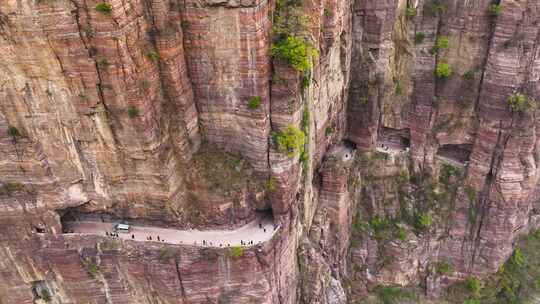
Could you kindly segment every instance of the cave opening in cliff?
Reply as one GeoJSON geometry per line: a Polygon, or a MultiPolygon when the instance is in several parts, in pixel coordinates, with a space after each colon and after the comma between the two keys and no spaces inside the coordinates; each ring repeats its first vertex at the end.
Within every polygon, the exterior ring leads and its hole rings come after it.
{"type": "Polygon", "coordinates": [[[472,149],[472,144],[447,144],[439,147],[436,156],[440,159],[445,160],[449,160],[464,165],[468,163],[472,149]]]}
{"type": "Polygon", "coordinates": [[[352,150],[356,150],[357,148],[357,144],[352,141],[345,139],[343,140],[343,144],[347,149],[352,150]]]}
{"type": "Polygon", "coordinates": [[[386,150],[404,151],[408,151],[410,147],[410,128],[398,129],[390,128],[386,127],[382,127],[379,132],[378,137],[377,147],[386,150]]]}
{"type": "Polygon", "coordinates": [[[81,210],[81,207],[72,207],[61,210],[58,210],[59,215],[63,233],[70,233],[70,223],[77,222],[104,222],[113,223],[115,222],[122,223],[127,221],[125,219],[112,214],[101,212],[85,212],[81,210]]]}

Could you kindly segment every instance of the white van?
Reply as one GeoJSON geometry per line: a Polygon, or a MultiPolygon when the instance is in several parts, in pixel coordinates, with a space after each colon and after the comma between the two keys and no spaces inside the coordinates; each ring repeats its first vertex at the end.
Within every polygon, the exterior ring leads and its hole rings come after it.
{"type": "Polygon", "coordinates": [[[114,227],[115,232],[124,233],[128,233],[130,230],[130,226],[127,224],[116,224],[114,227]]]}

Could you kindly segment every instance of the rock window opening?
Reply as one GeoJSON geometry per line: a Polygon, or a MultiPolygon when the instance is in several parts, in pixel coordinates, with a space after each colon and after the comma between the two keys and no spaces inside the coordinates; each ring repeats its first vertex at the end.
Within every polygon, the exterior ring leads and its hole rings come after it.
{"type": "Polygon", "coordinates": [[[395,129],[383,127],[379,132],[377,144],[377,151],[387,153],[393,153],[408,152],[410,148],[410,131],[408,128],[404,129],[395,129]]]}
{"type": "Polygon", "coordinates": [[[449,144],[440,146],[437,152],[436,156],[439,160],[450,163],[456,165],[466,166],[468,164],[470,155],[472,149],[472,145],[468,144],[449,144]]]}

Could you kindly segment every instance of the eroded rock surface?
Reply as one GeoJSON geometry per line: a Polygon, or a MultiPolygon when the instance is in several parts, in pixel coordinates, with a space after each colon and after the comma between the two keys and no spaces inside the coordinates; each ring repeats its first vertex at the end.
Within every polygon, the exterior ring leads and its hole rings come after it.
{"type": "Polygon", "coordinates": [[[537,103],[540,99],[539,1],[353,0],[290,1],[244,0],[108,0],[104,2],[75,0],[9,0],[0,2],[0,303],[89,303],[358,303],[378,285],[411,285],[421,281],[424,292],[434,299],[449,285],[471,276],[484,276],[496,271],[511,254],[517,236],[537,227],[538,199],[537,103]],[[259,212],[272,213],[280,232],[259,247],[245,248],[241,255],[230,250],[110,239],[97,236],[62,234],[66,217],[95,217],[185,229],[233,229],[253,220],[259,212]],[[283,16],[299,20],[294,34],[309,42],[317,52],[308,71],[300,71],[271,51],[283,16]],[[276,144],[275,135],[289,127],[304,133],[304,145],[289,154],[276,144]],[[526,96],[524,104],[509,106],[509,96],[526,96]],[[447,63],[452,72],[443,78],[434,71],[447,63]]]}

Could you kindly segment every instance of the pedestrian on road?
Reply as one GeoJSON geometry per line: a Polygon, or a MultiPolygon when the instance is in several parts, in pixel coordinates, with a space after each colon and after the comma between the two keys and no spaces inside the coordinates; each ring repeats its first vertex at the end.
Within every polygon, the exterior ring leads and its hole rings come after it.
{"type": "Polygon", "coordinates": [[[132,234],[132,239],[134,239],[134,234],[132,234]]]}
{"type": "Polygon", "coordinates": [[[109,234],[107,230],[106,232],[106,236],[109,236],[109,234]]]}
{"type": "Polygon", "coordinates": [[[204,239],[203,241],[203,245],[206,245],[206,241],[204,239]]]}
{"type": "Polygon", "coordinates": [[[266,228],[263,229],[264,233],[266,233],[266,228]]]}

